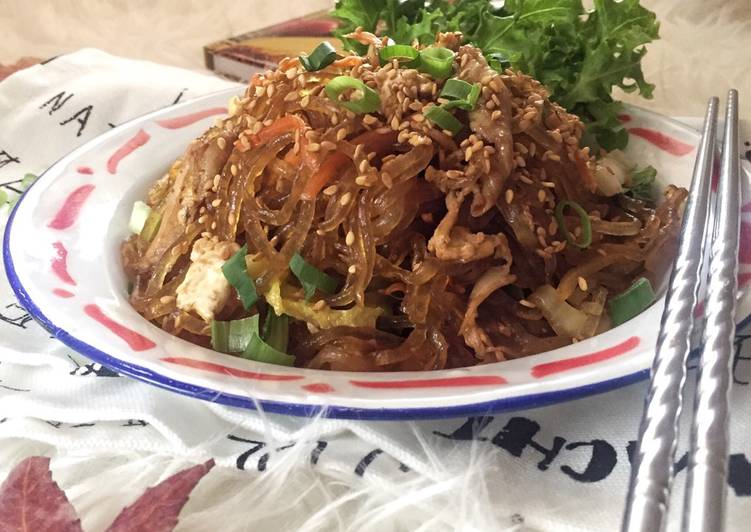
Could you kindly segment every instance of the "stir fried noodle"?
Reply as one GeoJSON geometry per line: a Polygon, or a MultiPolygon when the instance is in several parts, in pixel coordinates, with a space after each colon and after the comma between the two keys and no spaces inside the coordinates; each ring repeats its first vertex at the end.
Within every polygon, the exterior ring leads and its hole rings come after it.
{"type": "Polygon", "coordinates": [[[140,314],[168,332],[203,346],[211,346],[212,322],[273,315],[290,317],[284,348],[297,366],[350,371],[429,370],[469,366],[531,355],[587,338],[611,327],[606,303],[642,276],[656,282],[673,259],[686,191],[670,185],[655,203],[622,193],[628,177],[609,189],[600,172],[613,174],[624,165],[603,166],[608,154],[592,154],[580,145],[583,122],[549,99],[545,86],[521,72],[492,70],[478,48],[462,44],[459,34],[439,35],[437,46],[453,52],[450,77],[478,88],[459,105],[445,105],[462,97],[445,93],[447,81],[398,58],[383,60],[385,41],[362,31],[352,36],[369,47],[366,56],[342,55],[320,70],[307,71],[297,58],[283,60],[276,71],[254,76],[244,96],[231,104],[230,113],[196,140],[147,194],[151,213],[142,232],[122,244],[122,260],[132,287],[130,301],[140,314]],[[258,297],[247,309],[222,267],[235,256],[258,297]],[[329,290],[291,269],[291,262],[329,282],[329,290]],[[336,92],[327,86],[342,75],[359,80],[336,92]]]}

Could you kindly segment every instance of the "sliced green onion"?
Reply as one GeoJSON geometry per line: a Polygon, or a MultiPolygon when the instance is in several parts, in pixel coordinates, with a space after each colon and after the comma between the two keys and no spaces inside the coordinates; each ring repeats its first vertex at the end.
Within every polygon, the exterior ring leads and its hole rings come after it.
{"type": "Polygon", "coordinates": [[[226,353],[243,353],[250,342],[252,335],[258,333],[259,325],[259,315],[255,315],[244,319],[229,321],[221,321],[213,320],[211,326],[211,337],[212,347],[214,350],[226,353]]]}
{"type": "Polygon", "coordinates": [[[7,202],[8,198],[7,192],[5,190],[1,189],[0,190],[0,207],[4,206],[7,202]]]}
{"type": "MultiPolygon", "coordinates": [[[[396,45],[384,46],[380,51],[380,58],[382,63],[387,63],[394,59],[395,59],[401,64],[405,63],[409,64],[419,58],[419,51],[408,45],[396,45]]],[[[418,65],[416,61],[415,66],[418,65]]]]}
{"type": "Polygon", "coordinates": [[[463,128],[463,124],[450,113],[441,106],[431,106],[424,114],[425,117],[430,120],[441,129],[449,131],[454,134],[458,133],[463,128]]]}
{"type": "Polygon", "coordinates": [[[141,201],[136,201],[133,205],[129,223],[129,228],[132,233],[140,235],[149,216],[152,210],[147,204],[141,201]]]}
{"type": "Polygon", "coordinates": [[[565,200],[558,203],[555,210],[555,216],[561,233],[568,243],[579,248],[586,248],[591,244],[592,238],[592,232],[591,223],[587,212],[577,203],[573,201],[565,200]],[[581,237],[581,241],[577,242],[575,236],[570,233],[565,223],[564,213],[565,207],[570,207],[579,215],[582,232],[581,237]]]}
{"type": "Polygon", "coordinates": [[[303,287],[306,301],[312,297],[317,288],[326,293],[333,294],[337,286],[337,281],[328,275],[307,262],[303,258],[299,253],[295,253],[292,258],[289,265],[290,269],[300,282],[303,287]]]}
{"type": "Polygon", "coordinates": [[[310,72],[320,70],[331,64],[338,57],[335,49],[328,41],[323,41],[308,55],[303,54],[299,56],[300,62],[306,70],[310,72]]]}
{"type": "Polygon", "coordinates": [[[248,273],[245,258],[247,254],[247,244],[240,249],[222,266],[222,271],[226,279],[236,290],[244,308],[247,310],[256,302],[258,298],[254,282],[248,273]]]}
{"type": "Polygon", "coordinates": [[[289,320],[287,315],[278,316],[274,310],[270,305],[264,322],[263,333],[263,338],[270,346],[279,351],[286,352],[288,345],[288,330],[289,320]]]}
{"type": "Polygon", "coordinates": [[[453,72],[453,61],[455,54],[450,49],[438,47],[430,47],[423,50],[419,53],[420,62],[417,69],[436,78],[441,79],[448,78],[453,72]]]}
{"type": "Polygon", "coordinates": [[[142,239],[146,242],[150,242],[156,234],[160,226],[162,217],[158,211],[152,210],[145,222],[143,227],[139,234],[142,239]]]}
{"type": "Polygon", "coordinates": [[[288,354],[278,350],[262,340],[258,334],[254,332],[247,347],[243,353],[243,357],[248,359],[277,365],[292,366],[295,360],[294,356],[288,354]]]}
{"type": "Polygon", "coordinates": [[[229,322],[213,320],[211,324],[211,342],[212,348],[216,351],[225,353],[229,352],[228,342],[229,338],[229,322]]]}
{"type": "Polygon", "coordinates": [[[336,103],[356,113],[369,113],[378,109],[380,105],[380,98],[377,92],[370,88],[361,81],[350,76],[338,76],[329,81],[325,89],[327,96],[336,103]],[[347,101],[340,100],[339,97],[347,90],[353,90],[352,98],[359,93],[359,97],[351,99],[347,101]]]}
{"type": "Polygon", "coordinates": [[[487,55],[489,66],[497,71],[502,72],[506,69],[511,67],[511,63],[507,56],[499,52],[495,52],[487,55]]]}
{"type": "Polygon", "coordinates": [[[475,108],[480,92],[480,84],[471,84],[459,79],[448,79],[438,97],[451,100],[441,106],[447,110],[456,107],[469,111],[475,108]]]}
{"type": "Polygon", "coordinates": [[[609,313],[613,326],[617,326],[631,319],[643,311],[656,301],[656,296],[650,282],[643,277],[636,280],[627,290],[611,299],[608,304],[609,309],[609,313]]]}

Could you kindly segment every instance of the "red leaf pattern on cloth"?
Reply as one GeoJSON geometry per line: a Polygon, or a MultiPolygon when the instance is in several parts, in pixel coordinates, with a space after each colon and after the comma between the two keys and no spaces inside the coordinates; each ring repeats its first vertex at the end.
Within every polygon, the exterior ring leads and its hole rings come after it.
{"type": "Polygon", "coordinates": [[[205,463],[197,465],[173,475],[155,486],[150,488],[130,506],[124,508],[106,532],[171,532],[178,522],[179,513],[187,501],[191,492],[204,475],[214,466],[214,461],[210,460],[205,463]]]}
{"type": "Polygon", "coordinates": [[[17,465],[11,472],[0,488],[0,529],[4,532],[82,532],[80,520],[77,516],[75,510],[64,493],[53,479],[49,466],[50,458],[36,456],[27,458],[17,465]]]}

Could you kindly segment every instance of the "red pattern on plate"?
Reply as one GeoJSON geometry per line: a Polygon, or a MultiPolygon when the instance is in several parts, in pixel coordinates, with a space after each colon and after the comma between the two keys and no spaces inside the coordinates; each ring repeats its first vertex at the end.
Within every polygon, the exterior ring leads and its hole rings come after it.
{"type": "Polygon", "coordinates": [[[84,307],[84,312],[90,317],[105,327],[125,341],[133,351],[144,351],[156,347],[155,343],[142,335],[126,327],[106,316],[99,306],[95,304],[89,304],[84,307]]]}
{"type": "Polygon", "coordinates": [[[617,117],[620,122],[625,123],[629,122],[633,119],[632,118],[629,114],[621,114],[617,116],[617,117]]]}
{"type": "Polygon", "coordinates": [[[640,340],[637,336],[632,336],[619,344],[593,353],[536,365],[532,368],[531,373],[533,377],[538,378],[584,366],[593,364],[619,356],[636,348],[640,344],[640,340]]]}
{"type": "Polygon", "coordinates": [[[364,388],[383,389],[395,389],[428,388],[439,387],[443,388],[473,386],[483,386],[502,385],[507,384],[507,380],[499,376],[464,376],[462,377],[432,378],[426,379],[402,380],[376,381],[365,381],[351,380],[350,383],[355,386],[364,388]]]}
{"type": "Polygon", "coordinates": [[[68,228],[74,224],[77,219],[83,205],[91,193],[95,189],[94,185],[83,185],[71,192],[65,200],[62,206],[58,211],[53,219],[49,222],[48,227],[58,230],[63,230],[68,228]]]}
{"type": "Polygon", "coordinates": [[[88,175],[89,175],[93,174],[93,170],[91,167],[85,166],[81,166],[77,168],[77,172],[81,174],[88,175]]]}
{"type": "Polygon", "coordinates": [[[216,107],[178,117],[155,121],[160,126],[169,129],[177,129],[185,127],[210,116],[227,113],[227,109],[222,107],[216,107]]]}
{"type": "Polygon", "coordinates": [[[141,128],[135,135],[113,153],[107,161],[107,169],[110,174],[114,174],[117,172],[117,168],[121,160],[140,147],[147,143],[150,139],[150,135],[141,128]]]}
{"type": "Polygon", "coordinates": [[[63,289],[57,288],[53,290],[53,294],[59,297],[64,298],[70,298],[75,297],[73,293],[63,289]]]}
{"type": "Polygon", "coordinates": [[[743,264],[751,264],[751,246],[748,245],[751,243],[751,223],[742,221],[740,225],[740,239],[738,256],[739,258],[739,262],[743,264]]]}
{"type": "Polygon", "coordinates": [[[68,272],[67,263],[67,259],[68,251],[62,243],[58,241],[53,243],[52,245],[55,250],[51,263],[51,268],[54,274],[63,282],[76,287],[76,282],[68,272]]]}
{"type": "Polygon", "coordinates": [[[219,364],[185,357],[168,357],[159,359],[162,361],[183,366],[245,379],[269,381],[285,381],[300,380],[305,377],[294,375],[270,374],[244,370],[233,368],[219,364]]]}
{"type": "Polygon", "coordinates": [[[660,149],[676,156],[682,156],[686,155],[694,150],[694,146],[687,144],[654,129],[638,127],[628,128],[628,132],[644,139],[651,143],[660,149]]]}
{"type": "Polygon", "coordinates": [[[332,386],[326,383],[313,383],[311,384],[303,385],[302,388],[309,392],[316,393],[330,393],[335,390],[332,386]]]}
{"type": "Polygon", "coordinates": [[[751,273],[739,273],[737,278],[738,284],[739,287],[743,287],[748,284],[751,280],[751,273]]]}
{"type": "Polygon", "coordinates": [[[751,202],[748,202],[741,207],[741,212],[751,212],[751,202]]]}

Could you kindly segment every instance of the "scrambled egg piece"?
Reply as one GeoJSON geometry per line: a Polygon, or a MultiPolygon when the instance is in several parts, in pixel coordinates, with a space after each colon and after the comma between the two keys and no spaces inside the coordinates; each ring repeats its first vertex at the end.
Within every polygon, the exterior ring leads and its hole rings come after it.
{"type": "Polygon", "coordinates": [[[225,262],[240,248],[236,242],[220,242],[216,240],[207,238],[201,238],[195,242],[190,256],[191,262],[184,281],[178,286],[176,304],[178,308],[187,312],[194,311],[206,322],[210,322],[228,301],[232,293],[232,288],[221,270],[225,262]]]}

